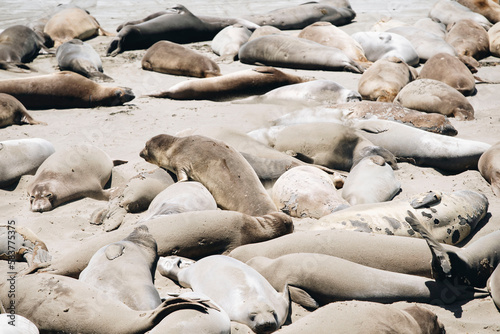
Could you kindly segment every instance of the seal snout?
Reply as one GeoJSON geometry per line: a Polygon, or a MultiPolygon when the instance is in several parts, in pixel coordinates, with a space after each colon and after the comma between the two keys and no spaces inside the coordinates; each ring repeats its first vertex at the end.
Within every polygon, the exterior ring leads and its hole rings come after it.
{"type": "Polygon", "coordinates": [[[256,323],[255,327],[253,329],[257,334],[261,334],[270,333],[275,331],[279,328],[276,321],[272,315],[273,314],[269,314],[269,317],[272,317],[272,319],[259,319],[257,318],[262,318],[262,316],[260,313],[256,318],[255,321],[259,321],[260,320],[260,322],[256,323]]]}

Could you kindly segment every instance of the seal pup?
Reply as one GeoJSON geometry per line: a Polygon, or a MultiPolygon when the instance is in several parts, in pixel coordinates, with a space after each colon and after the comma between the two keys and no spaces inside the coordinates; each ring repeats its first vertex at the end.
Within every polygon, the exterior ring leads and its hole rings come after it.
{"type": "Polygon", "coordinates": [[[431,79],[422,78],[412,81],[403,87],[394,100],[394,102],[398,103],[405,107],[431,113],[440,113],[449,117],[453,116],[459,120],[474,120],[474,108],[464,95],[454,88],[443,82],[431,79]]]}
{"type": "Polygon", "coordinates": [[[230,319],[247,325],[256,333],[270,333],[280,328],[287,319],[290,303],[286,283],[284,291],[281,295],[269,284],[265,278],[254,269],[240,261],[224,255],[213,255],[196,261],[175,256],[171,257],[161,257],[158,263],[158,270],[161,274],[178,282],[181,286],[192,288],[194,292],[199,292],[208,296],[228,314],[230,319]],[[214,279],[207,280],[206,276],[214,279]]]}
{"type": "Polygon", "coordinates": [[[393,102],[401,89],[410,82],[414,80],[418,77],[418,72],[412,67],[406,64],[404,61],[397,57],[387,57],[375,61],[362,75],[358,83],[358,91],[364,100],[373,100],[381,102],[393,102]]]}
{"type": "Polygon", "coordinates": [[[26,318],[20,315],[16,314],[12,314],[2,313],[0,316],[0,331],[5,334],[38,334],[40,333],[38,329],[35,324],[26,318]]]}
{"type": "Polygon", "coordinates": [[[318,219],[333,212],[338,209],[347,205],[347,202],[342,199],[335,186],[333,181],[327,173],[313,166],[298,166],[287,171],[278,178],[272,188],[271,196],[278,209],[293,217],[304,218],[313,218],[318,219]]]}
{"type": "Polygon", "coordinates": [[[474,12],[465,6],[459,3],[459,1],[439,0],[434,3],[434,4],[429,13],[429,17],[435,21],[440,22],[447,26],[459,20],[465,19],[469,19],[473,20],[482,26],[486,30],[491,29],[492,24],[487,18],[480,14],[474,12]]]}
{"type": "Polygon", "coordinates": [[[357,63],[338,48],[330,47],[305,39],[287,35],[281,35],[274,34],[263,36],[252,40],[243,45],[240,49],[238,55],[240,62],[247,64],[258,64],[270,66],[276,66],[288,68],[316,70],[347,71],[355,73],[363,73],[364,68],[357,63]]]}
{"type": "Polygon", "coordinates": [[[218,77],[183,81],[174,85],[164,92],[148,94],[147,96],[161,98],[166,98],[182,100],[201,100],[224,101],[246,97],[252,95],[263,94],[269,91],[282,86],[309,81],[310,80],[291,74],[287,73],[271,67],[262,67],[239,71],[224,75],[218,77]]]}
{"type": "Polygon", "coordinates": [[[73,7],[71,8],[64,8],[53,15],[47,22],[44,28],[44,32],[50,36],[54,42],[54,47],[58,47],[63,43],[70,40],[75,39],[85,40],[101,34],[105,36],[114,36],[114,34],[105,31],[94,17],[90,15],[88,11],[77,7],[73,7]]]}
{"type": "Polygon", "coordinates": [[[457,54],[463,57],[471,57],[477,60],[480,60],[489,56],[489,37],[487,31],[480,25],[472,20],[459,20],[448,26],[448,31],[444,40],[447,42],[456,50],[457,54]]]}
{"type": "Polygon", "coordinates": [[[443,53],[438,53],[426,61],[419,73],[418,78],[421,79],[431,79],[443,82],[456,89],[465,96],[473,95],[476,93],[475,80],[476,80],[468,68],[458,57],[443,53]]]}
{"type": "Polygon", "coordinates": [[[387,202],[383,202],[367,204],[359,204],[333,213],[321,218],[313,229],[317,230],[332,229],[347,229],[365,232],[371,232],[412,237],[420,237],[405,220],[408,211],[419,217],[420,221],[438,242],[455,245],[466,238],[476,227],[480,220],[484,218],[487,212],[489,203],[487,197],[480,193],[468,190],[446,193],[432,191],[416,195],[410,200],[394,200],[387,202]]]}
{"type": "Polygon", "coordinates": [[[38,121],[31,117],[22,103],[20,102],[14,97],[8,94],[0,93],[0,128],[15,124],[19,125],[26,124],[34,125],[39,124],[46,125],[45,122],[38,121]]]}
{"type": "Polygon", "coordinates": [[[142,59],[141,64],[142,68],[146,70],[175,75],[189,76],[202,78],[219,76],[221,75],[219,66],[209,58],[200,53],[183,46],[179,44],[168,41],[158,41],[149,48],[142,59]]]}
{"type": "Polygon", "coordinates": [[[115,81],[111,78],[103,73],[102,62],[98,54],[92,46],[78,39],[72,39],[72,40],[65,42],[58,47],[56,53],[56,57],[60,70],[63,71],[67,70],[75,72],[95,81],[105,81],[103,82],[115,81]]]}
{"type": "Polygon", "coordinates": [[[500,142],[490,147],[487,151],[483,153],[479,159],[478,164],[478,168],[481,174],[488,183],[490,183],[492,191],[496,196],[500,197],[500,142]]]}
{"type": "Polygon", "coordinates": [[[113,162],[105,152],[93,145],[74,145],[57,151],[51,155],[41,164],[36,173],[30,182],[27,189],[30,200],[30,206],[32,211],[37,212],[49,211],[64,203],[86,197],[90,197],[99,200],[108,200],[113,190],[109,189],[103,190],[111,175],[111,171],[113,166],[113,162]]]}
{"type": "Polygon", "coordinates": [[[395,195],[401,190],[401,184],[396,178],[393,170],[385,161],[381,156],[375,155],[365,157],[352,168],[344,181],[341,193],[342,197],[351,205],[383,202],[392,200],[395,195]]]}
{"type": "Polygon", "coordinates": [[[51,155],[55,152],[54,146],[47,140],[40,138],[28,138],[24,139],[20,139],[1,141],[0,144],[0,188],[3,188],[17,182],[21,176],[29,174],[34,174],[40,165],[51,155]]]}
{"type": "Polygon", "coordinates": [[[439,320],[436,314],[423,306],[416,304],[405,307],[401,309],[391,305],[377,303],[364,301],[346,301],[331,303],[320,308],[276,332],[280,334],[301,333],[329,334],[334,327],[335,333],[390,333],[427,334],[441,334],[445,333],[444,325],[439,320]]]}
{"type": "Polygon", "coordinates": [[[131,89],[123,87],[113,87],[103,86],[79,74],[69,71],[63,71],[51,74],[33,77],[0,80],[0,92],[12,95],[22,103],[27,109],[50,109],[54,108],[58,109],[73,108],[92,108],[98,106],[112,106],[121,105],[134,99],[135,97],[131,89]]]}
{"type": "Polygon", "coordinates": [[[226,27],[219,32],[213,39],[211,43],[211,48],[213,52],[219,56],[219,61],[225,63],[229,63],[233,62],[238,55],[239,50],[241,46],[247,42],[252,34],[252,32],[248,29],[242,25],[238,24],[226,27]]]}
{"type": "Polygon", "coordinates": [[[363,120],[355,123],[353,127],[362,131],[362,136],[371,141],[374,145],[378,145],[385,148],[397,157],[399,161],[407,161],[419,166],[433,167],[444,171],[458,173],[470,169],[476,169],[479,158],[491,145],[486,143],[432,133],[402,124],[384,120],[363,120]]]}
{"type": "Polygon", "coordinates": [[[141,218],[139,222],[143,222],[154,218],[160,216],[192,211],[196,211],[217,210],[217,203],[212,195],[205,186],[199,182],[193,181],[186,181],[184,182],[178,182],[169,186],[157,195],[150,204],[145,215],[141,218]]]}
{"type": "Polygon", "coordinates": [[[22,69],[31,69],[24,63],[28,63],[35,59],[41,50],[47,50],[44,39],[30,28],[23,25],[15,25],[3,30],[0,34],[0,69],[8,70],[16,72],[22,72],[22,69]]]}
{"type": "Polygon", "coordinates": [[[148,162],[155,164],[176,174],[178,181],[194,180],[200,182],[208,189],[215,199],[219,207],[225,210],[233,210],[255,216],[263,215],[278,211],[272,200],[249,163],[245,160],[243,156],[232,147],[221,141],[198,135],[179,137],[162,134],[151,138],[147,143],[139,155],[148,162]]]}
{"type": "MultiPolygon", "coordinates": [[[[151,329],[167,315],[179,309],[188,308],[206,312],[206,307],[202,302],[176,298],[166,300],[153,310],[145,311],[137,311],[131,309],[120,301],[110,297],[93,287],[76,279],[64,276],[42,273],[15,278],[16,294],[16,312],[32,321],[42,333],[47,332],[74,333],[113,334],[129,334],[144,333],[151,329]]],[[[10,305],[9,293],[10,285],[8,281],[0,283],[0,302],[5,305],[10,305]]]]}
{"type": "Polygon", "coordinates": [[[161,304],[161,298],[154,285],[154,276],[158,259],[156,242],[145,225],[139,225],[125,239],[105,246],[98,250],[92,257],[87,266],[79,275],[79,280],[88,284],[110,296],[122,302],[133,310],[153,310],[161,304]]]}

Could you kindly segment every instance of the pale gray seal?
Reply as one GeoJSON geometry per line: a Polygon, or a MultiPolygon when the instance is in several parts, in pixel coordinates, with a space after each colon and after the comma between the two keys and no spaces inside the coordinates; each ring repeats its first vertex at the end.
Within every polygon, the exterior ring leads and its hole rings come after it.
{"type": "Polygon", "coordinates": [[[220,56],[218,60],[225,63],[229,63],[233,61],[238,55],[240,47],[248,41],[252,33],[251,31],[242,25],[237,24],[235,25],[229,26],[221,30],[213,39],[211,43],[211,48],[214,53],[220,56]]]}
{"type": "Polygon", "coordinates": [[[474,12],[465,6],[459,3],[459,1],[439,0],[434,3],[434,4],[429,13],[429,17],[436,21],[444,24],[447,26],[459,20],[464,19],[469,19],[473,20],[478,23],[487,31],[492,25],[492,24],[487,18],[480,14],[474,12]]]}

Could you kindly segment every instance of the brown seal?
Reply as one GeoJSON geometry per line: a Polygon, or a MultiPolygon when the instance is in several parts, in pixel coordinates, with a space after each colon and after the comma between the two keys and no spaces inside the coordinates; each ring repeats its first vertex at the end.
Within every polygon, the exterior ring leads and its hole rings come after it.
{"type": "Polygon", "coordinates": [[[141,151],[140,156],[149,162],[155,164],[176,174],[178,181],[194,180],[203,184],[213,195],[219,207],[223,209],[237,211],[254,216],[258,216],[278,211],[276,207],[251,166],[238,151],[223,142],[202,136],[193,136],[179,137],[163,134],[152,138],[146,143],[145,148],[141,151]]]}
{"type": "Polygon", "coordinates": [[[219,66],[209,58],[200,53],[183,46],[179,44],[163,40],[156,43],[149,48],[145,54],[141,62],[142,69],[175,75],[179,75],[197,77],[201,78],[219,76],[221,75],[219,66]]]}
{"type": "Polygon", "coordinates": [[[8,94],[0,93],[0,128],[15,124],[20,125],[25,124],[29,124],[33,125],[40,124],[46,125],[46,122],[37,121],[30,116],[27,111],[23,104],[14,97],[8,94]]]}
{"type": "Polygon", "coordinates": [[[494,24],[500,21],[500,6],[497,1],[485,0],[457,0],[457,2],[468,8],[473,11],[482,15],[487,19],[494,24]]]}
{"type": "Polygon", "coordinates": [[[447,42],[456,50],[457,54],[463,56],[464,58],[471,57],[477,60],[479,60],[489,56],[489,39],[487,31],[479,24],[472,20],[459,20],[448,26],[448,31],[444,40],[447,42]]]}
{"type": "Polygon", "coordinates": [[[500,143],[496,143],[480,156],[478,163],[478,168],[481,174],[491,185],[492,191],[496,196],[500,197],[500,143]]]}
{"type": "Polygon", "coordinates": [[[59,109],[70,108],[92,108],[98,106],[112,106],[121,105],[126,102],[133,100],[135,97],[130,88],[103,86],[79,74],[69,71],[64,71],[46,75],[25,78],[0,80],[0,92],[12,95],[16,98],[28,109],[48,109],[55,108],[59,109]]]}

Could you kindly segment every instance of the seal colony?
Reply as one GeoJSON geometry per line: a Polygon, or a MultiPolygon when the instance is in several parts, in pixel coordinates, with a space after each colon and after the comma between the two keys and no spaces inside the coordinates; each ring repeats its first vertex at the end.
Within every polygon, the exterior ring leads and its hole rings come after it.
{"type": "MultiPolygon", "coordinates": [[[[453,38],[457,56],[443,51],[446,29],[429,18],[431,11],[452,25],[458,16],[454,11],[435,13],[433,0],[422,0],[410,6],[391,3],[331,0],[301,5],[299,0],[266,4],[258,9],[246,3],[198,6],[189,1],[168,9],[143,1],[140,10],[134,2],[119,1],[104,11],[100,2],[79,12],[96,19],[106,32],[118,30],[116,36],[67,33],[64,39],[80,38],[65,46],[89,45],[77,52],[60,46],[32,54],[28,63],[13,61],[0,74],[5,86],[18,89],[7,100],[0,136],[0,273],[15,272],[17,322],[25,318],[41,332],[84,333],[169,333],[190,332],[241,333],[281,331],[331,331],[330,319],[352,331],[370,314],[377,314],[371,329],[386,325],[406,333],[451,332],[494,333],[500,324],[499,255],[498,126],[496,83],[500,74],[495,56],[483,57],[485,35],[475,25],[454,23],[453,38]],[[336,47],[332,61],[346,59],[359,71],[319,70],[314,54],[299,48],[284,50],[292,57],[303,51],[306,65],[283,61],[286,54],[278,54],[280,68],[264,66],[270,52],[250,66],[236,56],[247,37],[255,47],[258,38],[254,31],[276,44],[301,36],[322,44],[321,49],[336,47]],[[373,56],[350,36],[370,30],[384,11],[394,17],[383,25],[391,28],[385,52],[405,57],[398,33],[417,51],[407,61],[392,57],[394,67],[380,66],[363,57],[373,56]],[[104,71],[114,82],[97,83],[73,72],[59,72],[57,54],[77,63],[68,69],[75,70],[98,54],[104,71]],[[414,86],[392,102],[369,101],[359,85],[364,76],[371,92],[394,99],[410,79],[414,84],[433,79],[454,88],[453,95],[433,90],[419,96],[420,88],[414,86]],[[187,274],[184,281],[164,276],[157,258],[174,256],[196,264],[178,270],[187,274]],[[257,268],[270,289],[246,290],[257,268]],[[239,31],[228,52],[218,45],[228,31],[239,31]],[[427,103],[431,96],[469,102],[444,107],[442,102],[427,103]],[[15,238],[14,269],[10,269],[9,238],[15,238]],[[136,31],[147,32],[147,44],[134,40],[136,31]],[[470,33],[477,37],[457,44],[457,35],[470,33]],[[327,218],[337,229],[316,230],[327,218]],[[173,18],[188,30],[172,32],[173,18]],[[433,64],[426,58],[437,53],[442,65],[433,64]],[[230,260],[209,260],[229,257],[241,261],[237,269],[230,260]],[[477,58],[464,57],[469,44],[477,58]],[[31,210],[30,195],[35,203],[49,201],[31,210]],[[343,129],[338,140],[328,133],[343,129]],[[167,27],[158,42],[154,34],[167,27]],[[277,295],[279,302],[261,302],[277,295]],[[172,138],[172,145],[157,138],[172,138]],[[338,36],[337,45],[326,41],[338,36]],[[241,292],[239,299],[229,291],[241,292]]],[[[5,49],[20,55],[38,49],[36,43],[27,48],[14,34],[5,49]]],[[[44,25],[51,18],[36,14],[28,26],[44,40],[44,25]]],[[[0,281],[1,304],[8,313],[10,281],[0,281]]],[[[99,75],[99,62],[93,62],[84,73],[99,75]]],[[[76,25],[96,34],[95,24],[76,25]]],[[[63,6],[43,12],[64,15],[63,6]]],[[[475,13],[463,5],[474,1],[461,1],[461,11],[475,13]]],[[[0,18],[0,29],[10,28],[0,18]]],[[[16,13],[9,3],[6,10],[16,13]]]]}

